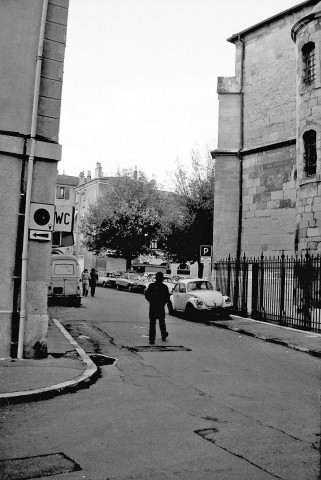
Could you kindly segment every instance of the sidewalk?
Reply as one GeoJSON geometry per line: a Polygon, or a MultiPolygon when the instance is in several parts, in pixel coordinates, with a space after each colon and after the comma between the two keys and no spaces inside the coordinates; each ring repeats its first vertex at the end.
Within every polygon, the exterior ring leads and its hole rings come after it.
{"type": "Polygon", "coordinates": [[[321,334],[284,327],[247,318],[232,315],[230,320],[224,320],[212,322],[216,327],[228,329],[236,332],[254,337],[261,340],[277,344],[312,355],[317,357],[321,357],[321,334]]]}
{"type": "Polygon", "coordinates": [[[73,390],[89,382],[91,378],[98,374],[98,370],[96,366],[89,357],[79,346],[57,320],[50,320],[48,330],[48,358],[39,360],[31,359],[0,359],[0,404],[5,399],[13,401],[25,401],[39,399],[43,399],[55,395],[73,390]]]}
{"type": "MultiPolygon", "coordinates": [[[[34,360],[0,359],[0,404],[5,398],[9,401],[24,401],[42,399],[55,395],[68,392],[86,384],[98,374],[98,369],[89,357],[79,346],[57,320],[50,320],[48,332],[48,359],[34,360]]],[[[291,329],[236,316],[232,316],[231,320],[222,320],[213,322],[214,327],[227,329],[257,338],[261,340],[271,342],[321,358],[321,334],[291,329]]]]}

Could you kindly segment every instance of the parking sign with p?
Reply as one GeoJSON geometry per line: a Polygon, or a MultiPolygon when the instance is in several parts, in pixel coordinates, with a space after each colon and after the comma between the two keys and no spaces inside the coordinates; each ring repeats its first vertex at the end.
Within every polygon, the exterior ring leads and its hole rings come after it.
{"type": "Polygon", "coordinates": [[[211,258],[212,254],[212,246],[210,245],[201,245],[200,250],[200,257],[207,257],[211,258]]]}

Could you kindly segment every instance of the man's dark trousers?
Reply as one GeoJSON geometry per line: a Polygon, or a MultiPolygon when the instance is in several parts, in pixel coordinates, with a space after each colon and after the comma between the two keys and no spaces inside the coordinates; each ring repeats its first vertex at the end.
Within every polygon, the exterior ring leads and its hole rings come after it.
{"type": "Polygon", "coordinates": [[[163,339],[167,337],[167,334],[165,320],[165,309],[158,309],[156,310],[150,309],[149,317],[150,321],[149,334],[149,340],[152,344],[153,343],[155,342],[156,332],[156,324],[157,318],[159,321],[159,325],[161,333],[161,335],[163,339]]]}

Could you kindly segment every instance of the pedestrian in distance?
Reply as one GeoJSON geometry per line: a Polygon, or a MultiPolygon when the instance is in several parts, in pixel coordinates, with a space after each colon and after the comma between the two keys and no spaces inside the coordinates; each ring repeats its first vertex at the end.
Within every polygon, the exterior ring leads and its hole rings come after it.
{"type": "Polygon", "coordinates": [[[92,268],[90,274],[90,280],[91,296],[94,297],[95,293],[96,286],[98,279],[98,275],[95,270],[96,269],[92,268]]]}
{"type": "Polygon", "coordinates": [[[156,281],[150,284],[147,289],[145,293],[145,297],[149,303],[149,318],[150,322],[149,329],[149,343],[154,346],[156,334],[156,324],[157,318],[159,321],[159,325],[161,333],[162,339],[164,342],[168,336],[168,333],[166,329],[165,316],[165,305],[170,303],[170,296],[168,288],[163,282],[163,272],[156,272],[156,281]]]}
{"type": "Polygon", "coordinates": [[[82,274],[82,280],[83,296],[86,297],[88,296],[89,286],[90,275],[88,271],[88,269],[85,269],[82,274]]]}

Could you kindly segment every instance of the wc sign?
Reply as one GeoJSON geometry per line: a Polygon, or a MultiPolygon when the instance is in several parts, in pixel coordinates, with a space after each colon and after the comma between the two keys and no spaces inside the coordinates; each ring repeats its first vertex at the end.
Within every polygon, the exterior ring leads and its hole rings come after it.
{"type": "Polygon", "coordinates": [[[67,205],[56,205],[55,214],[54,231],[59,232],[57,231],[64,232],[72,232],[73,230],[74,218],[74,207],[67,205]]]}

